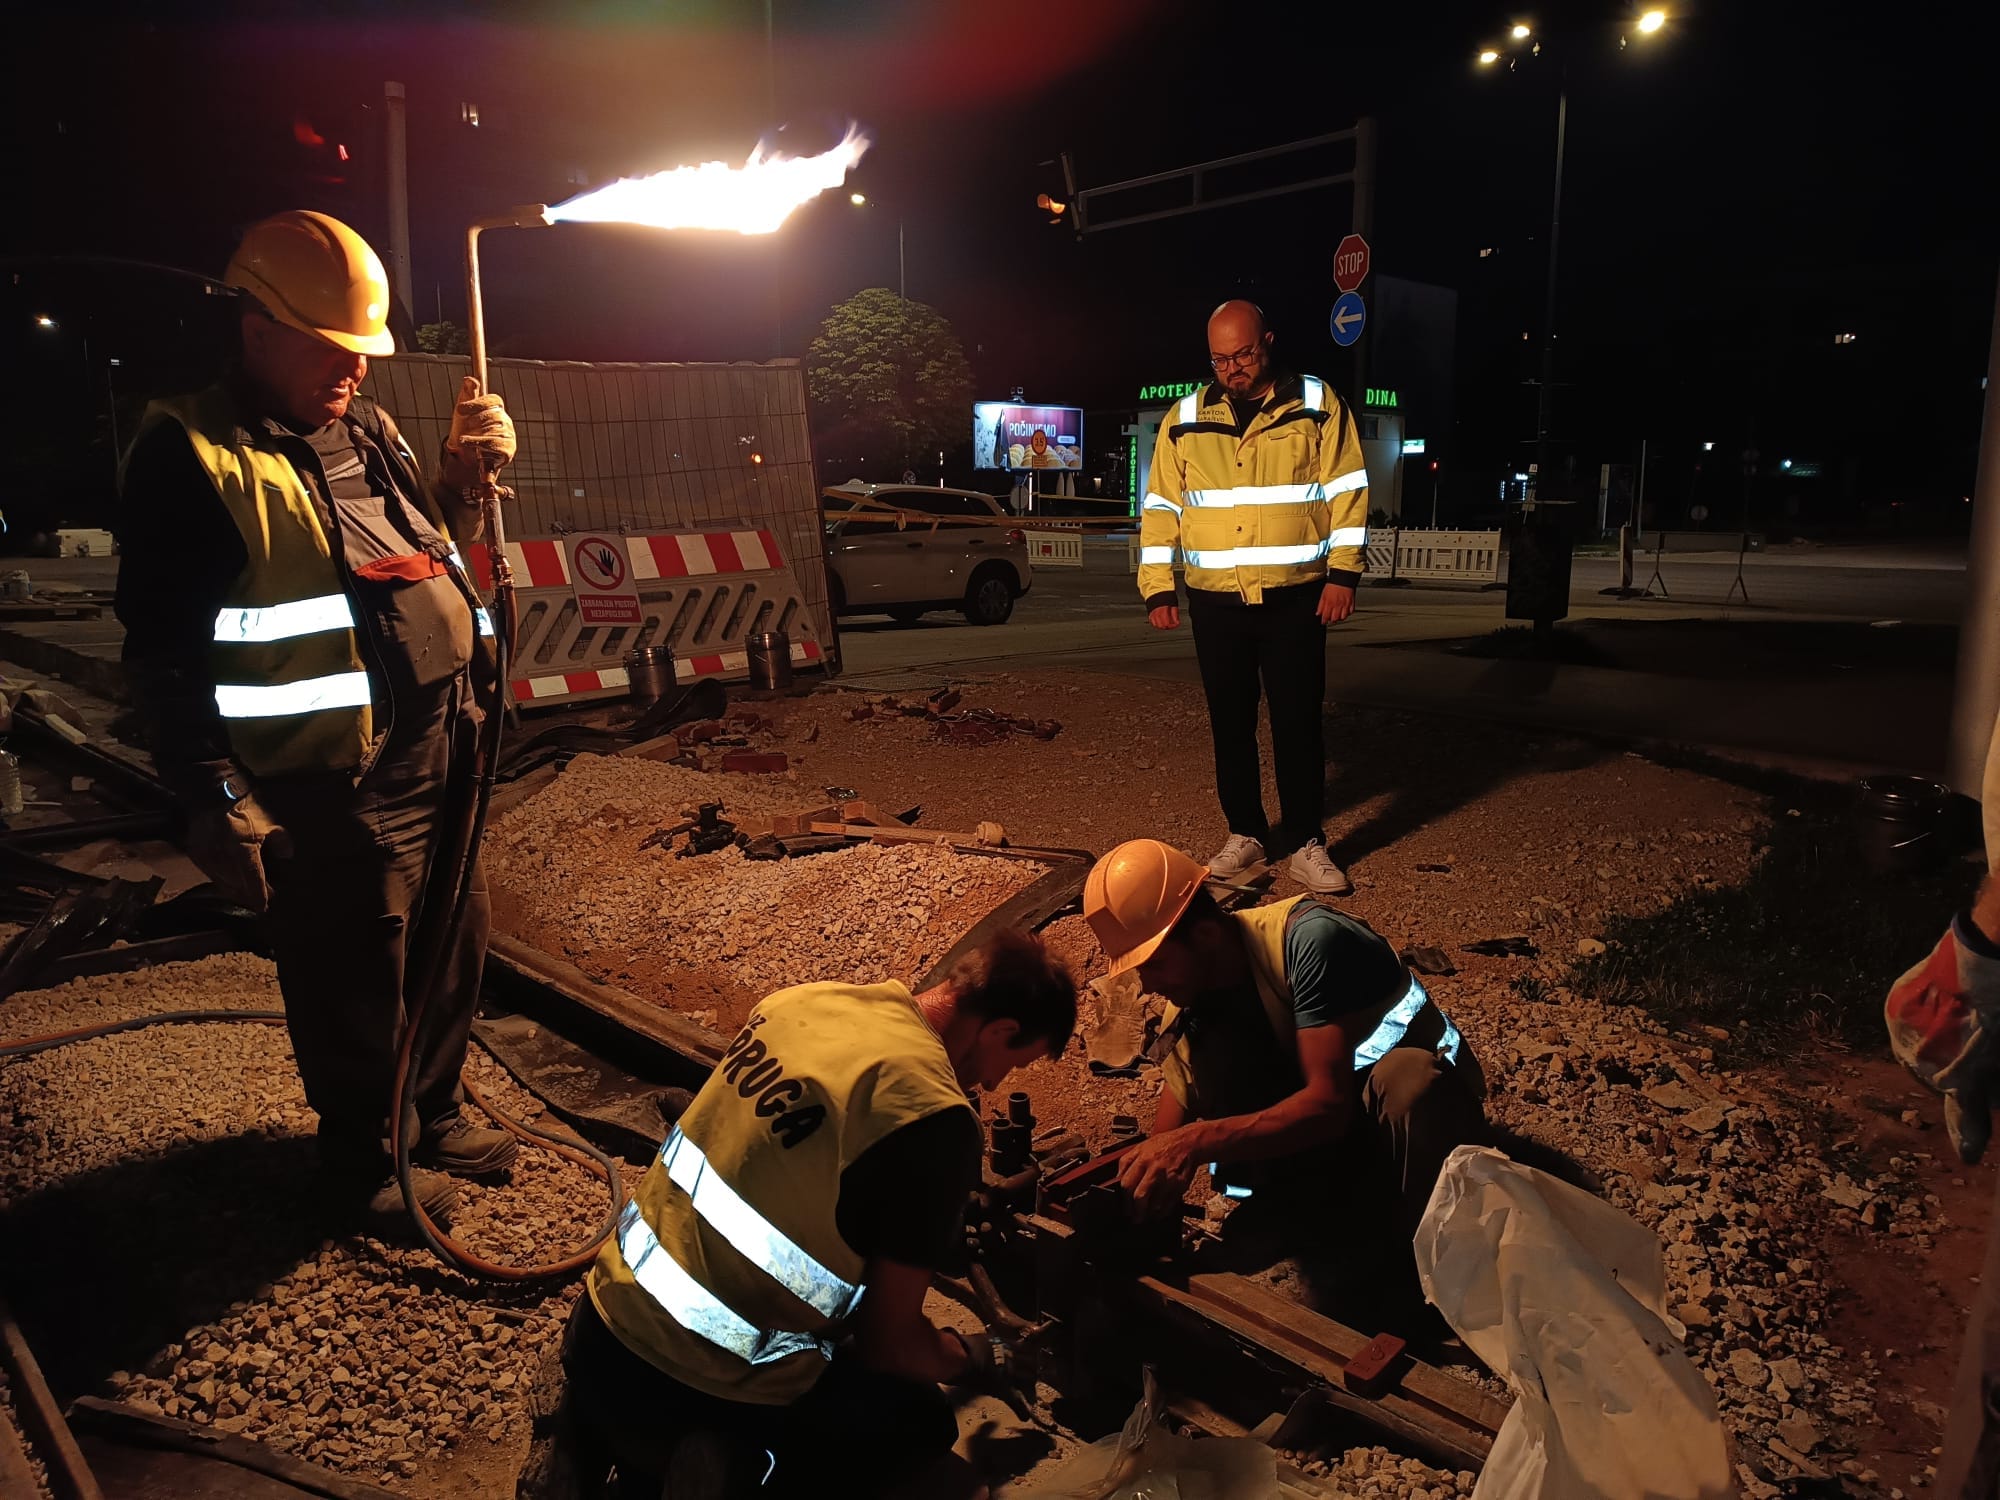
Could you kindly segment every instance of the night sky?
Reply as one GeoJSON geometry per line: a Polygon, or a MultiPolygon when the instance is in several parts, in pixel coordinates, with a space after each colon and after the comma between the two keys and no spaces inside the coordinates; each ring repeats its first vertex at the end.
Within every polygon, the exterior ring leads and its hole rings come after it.
{"type": "Polygon", "coordinates": [[[855,118],[877,141],[855,178],[871,207],[828,194],[767,241],[583,226],[488,237],[488,314],[495,352],[547,358],[728,359],[799,353],[825,307],[865,285],[896,285],[898,218],[906,231],[909,295],[938,306],[960,330],[984,392],[1090,407],[1101,452],[1140,383],[1202,376],[1204,313],[1231,294],[1259,299],[1293,362],[1344,379],[1327,334],[1333,247],[1350,223],[1344,187],[1079,239],[1033,207],[1068,149],[1086,186],[1380,120],[1375,270],[1458,291],[1454,430],[1432,436],[1453,470],[1447,492],[1468,508],[1526,456],[1532,434],[1558,65],[1571,95],[1560,287],[1556,438],[1582,469],[1632,458],[1641,437],[1686,487],[1704,439],[1731,460],[1746,444],[1820,463],[1829,477],[1805,498],[1831,521],[1879,524],[1892,501],[1930,522],[1959,519],[1975,453],[1997,265],[1992,6],[1676,5],[1663,33],[1618,49],[1634,12],[1605,4],[1527,9],[1551,53],[1510,73],[1472,62],[1517,16],[1500,4],[1233,6],[1144,1],[774,0],[776,46],[766,55],[763,0],[703,4],[83,6],[11,24],[5,130],[14,201],[6,223],[9,502],[94,443],[97,457],[61,484],[81,497],[109,480],[108,388],[130,400],[213,357],[217,303],[190,281],[64,263],[75,255],[121,257],[218,273],[243,225],[279,207],[323,207],[383,243],[381,82],[408,86],[417,322],[462,315],[459,238],[470,216],[516,202],[557,201],[610,176],[744,154],[760,135],[816,151],[855,118]]]}

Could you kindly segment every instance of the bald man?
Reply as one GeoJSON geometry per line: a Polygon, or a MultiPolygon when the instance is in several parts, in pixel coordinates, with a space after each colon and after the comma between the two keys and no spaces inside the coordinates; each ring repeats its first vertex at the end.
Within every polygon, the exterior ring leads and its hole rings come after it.
{"type": "Polygon", "coordinates": [[[1255,304],[1235,299],[1217,308],[1208,322],[1209,362],[1217,378],[1171,411],[1160,429],[1142,512],[1139,587],[1155,629],[1177,629],[1181,618],[1174,571],[1176,551],[1182,559],[1196,651],[1210,716],[1217,788],[1228,836],[1208,867],[1226,880],[1287,854],[1287,872],[1313,894],[1338,897],[1353,890],[1323,842],[1325,631],[1351,615],[1366,542],[1367,480],[1358,429],[1350,410],[1325,381],[1282,371],[1273,358],[1274,338],[1255,304]],[[1265,814],[1257,733],[1260,696],[1269,706],[1280,817],[1274,830],[1265,814]]]}

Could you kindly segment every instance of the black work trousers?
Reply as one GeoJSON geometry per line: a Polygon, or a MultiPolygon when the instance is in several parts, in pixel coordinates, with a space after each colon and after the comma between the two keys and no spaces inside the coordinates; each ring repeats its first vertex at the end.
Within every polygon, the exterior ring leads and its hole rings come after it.
{"type": "Polygon", "coordinates": [[[1243,604],[1236,596],[1189,588],[1189,614],[1210,720],[1218,796],[1230,833],[1258,839],[1273,858],[1323,837],[1325,758],[1323,718],[1326,626],[1316,617],[1323,586],[1316,582],[1265,591],[1263,604],[1243,604]],[[1260,694],[1269,707],[1280,817],[1275,840],[1264,810],[1257,730],[1260,694]]]}
{"type": "Polygon", "coordinates": [[[755,1405],[724,1400],[683,1385],[626,1347],[610,1330],[587,1293],[579,1298],[565,1334],[562,1356],[566,1383],[562,1401],[583,1448],[581,1468],[616,1465],[621,1474],[664,1480],[675,1447],[684,1435],[702,1430],[732,1449],[731,1480],[721,1493],[771,1497],[875,1495],[907,1483],[950,1451],[957,1438],[957,1422],[949,1400],[938,1386],[871,1370],[840,1349],[810,1391],[787,1406],[755,1405]]]}
{"type": "MultiPolygon", "coordinates": [[[[291,838],[291,855],[266,860],[271,893],[269,925],[292,1045],[309,1104],[318,1113],[321,1150],[331,1165],[369,1172],[383,1167],[398,1043],[409,1006],[417,997],[405,991],[429,924],[449,920],[456,869],[452,858],[471,813],[479,716],[462,673],[443,685],[403,694],[382,752],[358,783],[346,772],[259,778],[255,794],[291,838]]],[[[405,1124],[430,1135],[448,1128],[462,1103],[459,1079],[479,990],[491,919],[483,873],[475,869],[464,922],[442,960],[416,1053],[416,1119],[405,1124]]]]}
{"type": "Polygon", "coordinates": [[[1434,1339],[1449,1331],[1426,1305],[1411,1246],[1446,1158],[1460,1145],[1485,1143],[1488,1133],[1483,1110],[1484,1078],[1468,1044],[1462,1044],[1457,1062],[1444,1061],[1422,1046],[1397,1046],[1357,1076],[1362,1088],[1350,1130],[1334,1144],[1245,1173],[1254,1179],[1250,1197],[1227,1219],[1222,1231],[1222,1264],[1251,1273],[1290,1261],[1309,1306],[1369,1332],[1390,1330],[1414,1341],[1434,1339]]]}

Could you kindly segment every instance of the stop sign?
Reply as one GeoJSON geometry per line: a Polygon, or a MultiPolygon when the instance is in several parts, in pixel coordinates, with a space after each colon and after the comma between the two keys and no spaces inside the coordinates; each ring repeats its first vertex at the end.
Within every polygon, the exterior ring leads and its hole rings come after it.
{"type": "Polygon", "coordinates": [[[1369,274],[1371,254],[1367,241],[1357,234],[1350,233],[1344,237],[1337,248],[1334,260],[1334,279],[1339,290],[1344,293],[1356,291],[1369,274]]]}

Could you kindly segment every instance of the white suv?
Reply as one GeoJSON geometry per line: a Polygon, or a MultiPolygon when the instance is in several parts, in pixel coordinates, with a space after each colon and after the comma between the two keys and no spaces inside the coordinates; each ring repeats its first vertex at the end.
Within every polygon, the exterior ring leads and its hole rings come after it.
{"type": "Polygon", "coordinates": [[[884,613],[906,624],[933,610],[958,610],[976,625],[999,625],[1009,618],[1016,599],[1030,590],[1033,576],[1024,534],[992,496],[980,492],[907,485],[870,485],[857,481],[822,491],[828,566],[836,611],[843,615],[884,613]]]}

